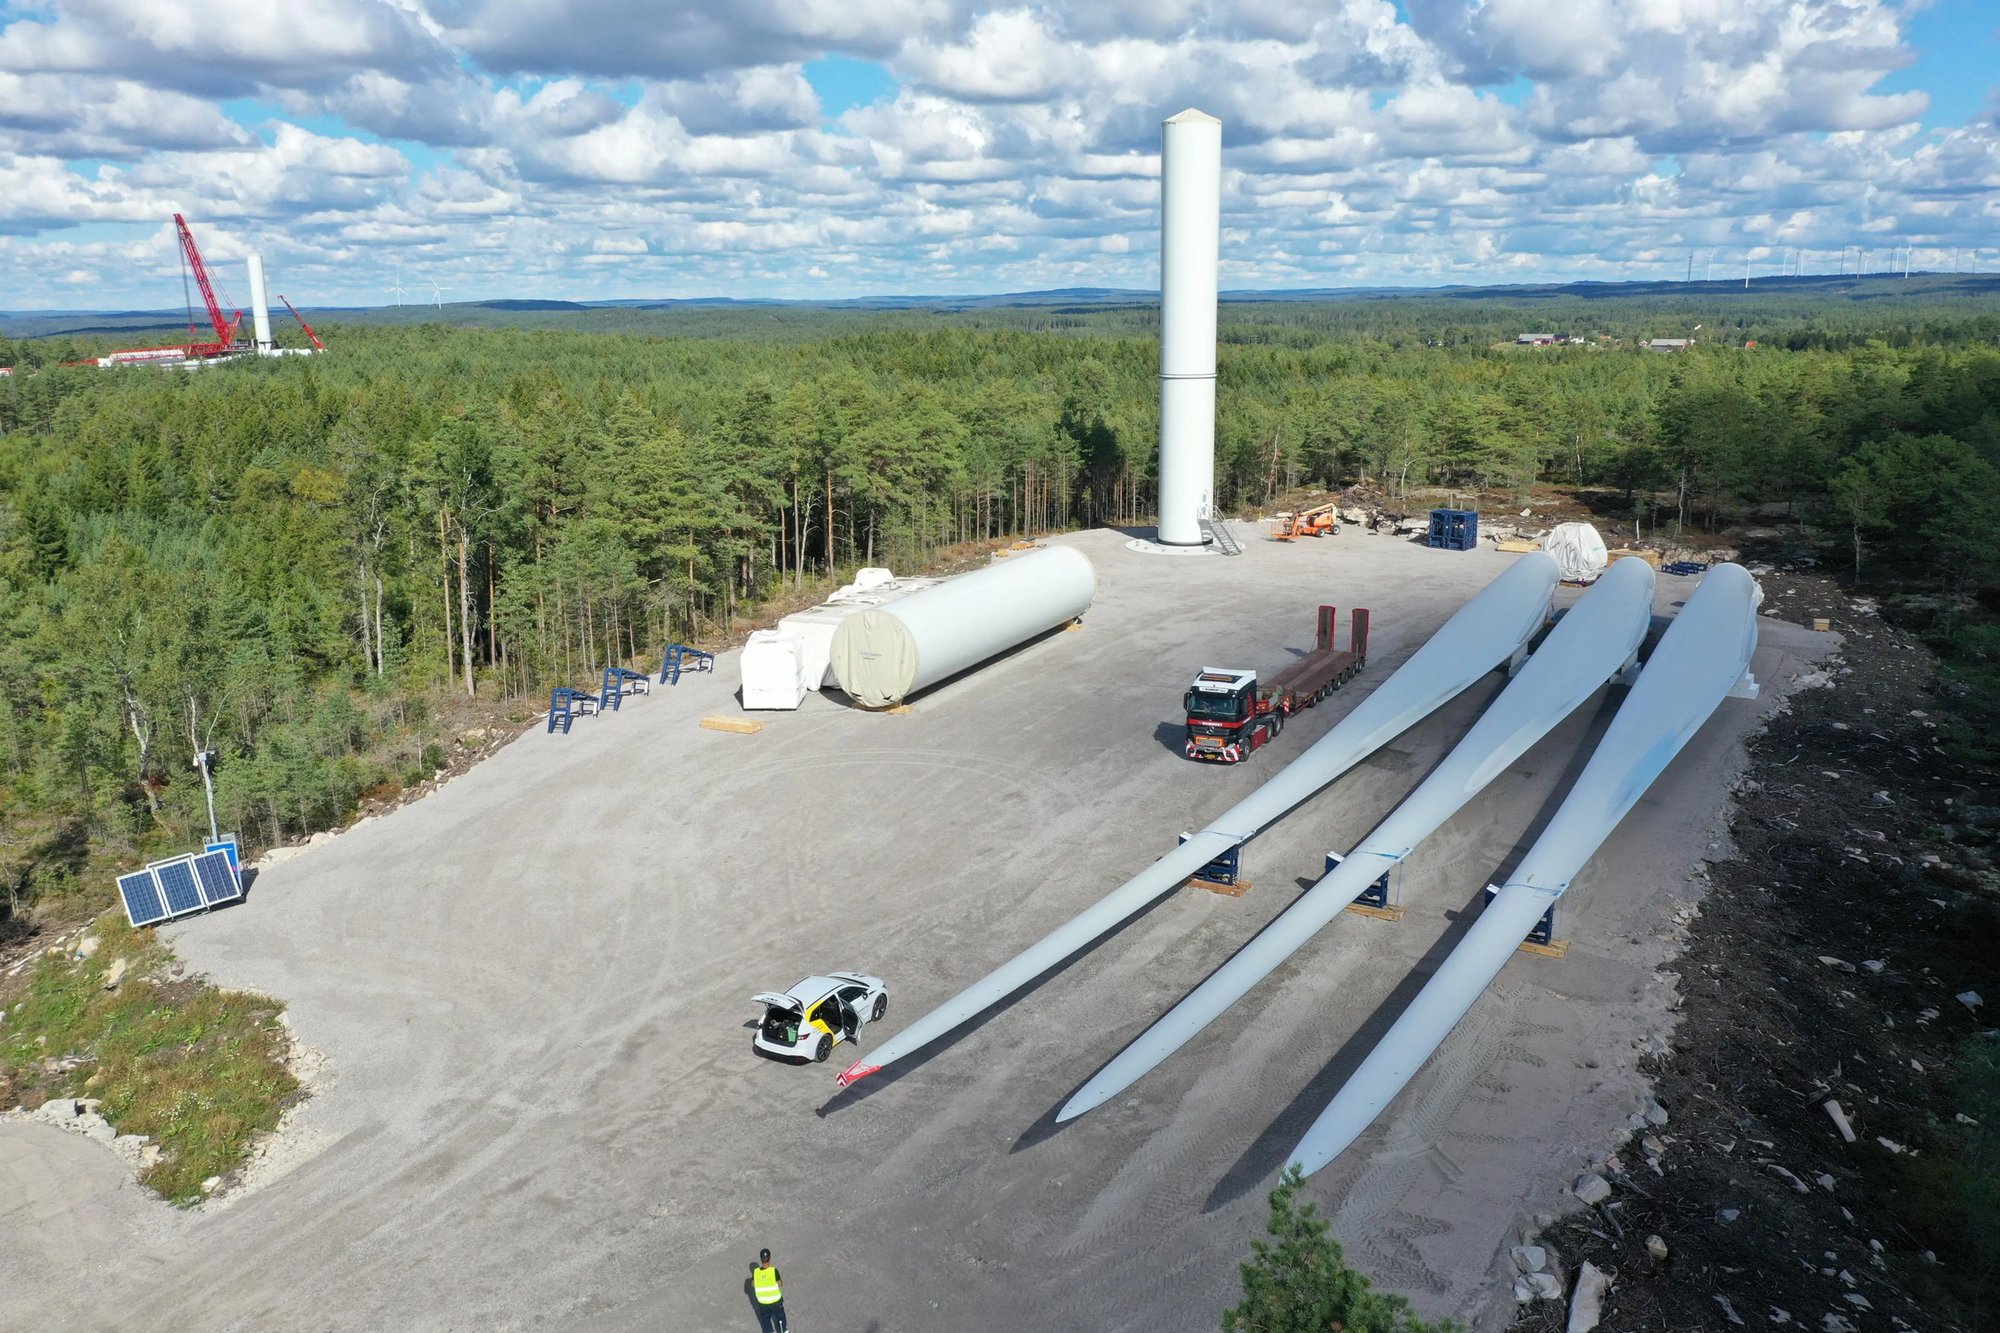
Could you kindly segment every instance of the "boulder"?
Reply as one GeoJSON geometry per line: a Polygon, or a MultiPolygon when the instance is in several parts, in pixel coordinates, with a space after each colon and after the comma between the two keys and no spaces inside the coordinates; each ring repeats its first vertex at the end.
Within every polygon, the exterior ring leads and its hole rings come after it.
{"type": "Polygon", "coordinates": [[[77,945],[76,953],[79,958],[87,959],[92,957],[101,949],[102,941],[100,937],[94,935],[85,936],[77,945]]]}
{"type": "Polygon", "coordinates": [[[106,991],[116,990],[121,984],[127,973],[129,966],[129,959],[122,956],[114,960],[106,972],[102,985],[106,991]]]}
{"type": "Polygon", "coordinates": [[[1611,1197],[1612,1187],[1602,1176],[1595,1173],[1587,1173],[1578,1179],[1572,1186],[1572,1191],[1577,1198],[1586,1205],[1596,1205],[1611,1197]]]}
{"type": "Polygon", "coordinates": [[[1511,1251],[1511,1258],[1518,1272],[1525,1274],[1539,1272],[1547,1266],[1547,1254],[1544,1247],[1537,1245],[1514,1246],[1511,1251]]]}
{"type": "Polygon", "coordinates": [[[1580,1271],[1569,1312],[1565,1333],[1589,1333],[1597,1327],[1602,1318],[1604,1298],[1611,1284],[1610,1276],[1586,1260],[1580,1271]]]}

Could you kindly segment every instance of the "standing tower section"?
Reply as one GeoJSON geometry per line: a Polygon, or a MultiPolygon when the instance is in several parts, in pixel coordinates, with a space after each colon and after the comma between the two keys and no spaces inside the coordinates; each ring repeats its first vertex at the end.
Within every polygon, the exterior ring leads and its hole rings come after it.
{"type": "Polygon", "coordinates": [[[1159,544],[1198,548],[1206,540],[1202,524],[1213,504],[1216,361],[1222,122],[1192,107],[1163,122],[1162,155],[1161,324],[1159,486],[1159,544]]]}

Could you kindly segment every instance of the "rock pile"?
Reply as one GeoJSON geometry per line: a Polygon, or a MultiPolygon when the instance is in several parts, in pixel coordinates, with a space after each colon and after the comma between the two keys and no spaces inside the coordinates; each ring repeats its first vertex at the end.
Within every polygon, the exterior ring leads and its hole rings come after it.
{"type": "Polygon", "coordinates": [[[119,1155],[136,1174],[149,1169],[158,1163],[162,1155],[160,1147],[142,1135],[122,1135],[98,1112],[103,1102],[96,1098],[53,1098],[32,1111],[20,1108],[5,1113],[5,1119],[51,1124],[68,1132],[79,1134],[106,1145],[119,1155]]]}

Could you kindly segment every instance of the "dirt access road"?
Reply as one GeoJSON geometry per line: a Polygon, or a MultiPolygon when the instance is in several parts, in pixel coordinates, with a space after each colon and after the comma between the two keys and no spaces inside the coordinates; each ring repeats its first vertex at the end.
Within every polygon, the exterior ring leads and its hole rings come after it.
{"type": "MultiPolygon", "coordinates": [[[[1095,561],[1100,595],[1081,632],[1056,634],[893,715],[868,715],[816,696],[751,738],[697,730],[700,714],[734,711],[735,660],[556,737],[532,732],[438,793],[269,871],[245,906],[174,927],[176,948],[219,982],[285,997],[298,1036],[330,1058],[334,1081],[299,1112],[274,1157],[282,1174],[193,1214],[176,1213],[120,1179],[114,1159],[38,1125],[0,1125],[0,1185],[34,1189],[0,1224],[0,1325],[250,1328],[755,1328],[743,1282],[758,1247],[774,1250],[802,1330],[1207,1328],[1228,1302],[1283,1153],[1465,925],[1481,886],[1510,866],[1581,763],[1577,747],[1609,720],[1603,695],[1520,761],[1415,856],[1398,889],[1410,912],[1401,924],[1345,916],[1199,1040],[1117,1102],[1057,1132],[1051,1114],[1097,1067],[1256,931],[1411,790],[1503,682],[1497,673],[1250,846],[1246,897],[1183,890],[905,1077],[836,1101],[829,1066],[790,1068],[751,1055],[749,995],[831,967],[874,971],[891,981],[890,1032],[1096,899],[1303,750],[1513,556],[1439,552],[1360,532],[1290,547],[1252,540],[1243,559],[1144,557],[1101,530],[1068,538],[1095,561]],[[1180,757],[1179,697],[1201,665],[1276,666],[1309,642],[1318,601],[1374,610],[1370,670],[1246,765],[1217,769],[1180,757]]],[[[1729,702],[1604,850],[1569,901],[1563,962],[1522,957],[1376,1129],[1311,1184],[1356,1261],[1433,1313],[1506,1320],[1505,1248],[1640,1103],[1639,1048],[1663,1029],[1670,913],[1715,845],[1742,739],[1828,637],[1767,620],[1757,703],[1729,702]]],[[[1662,577],[1662,613],[1694,585],[1662,577]]]]}

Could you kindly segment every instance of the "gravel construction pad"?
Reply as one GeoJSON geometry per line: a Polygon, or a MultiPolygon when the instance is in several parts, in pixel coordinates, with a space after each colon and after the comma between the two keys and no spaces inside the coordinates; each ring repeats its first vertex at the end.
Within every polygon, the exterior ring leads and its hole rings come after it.
{"type": "MultiPolygon", "coordinates": [[[[1290,547],[1252,538],[1242,559],[1149,558],[1108,529],[1067,537],[1097,564],[1100,598],[1078,633],[1054,633],[887,716],[818,696],[749,737],[697,729],[701,715],[735,712],[736,658],[556,736],[532,731],[438,792],[265,872],[246,905],[172,927],[175,948],[218,982],[284,997],[299,1040],[325,1054],[331,1071],[234,1202],[179,1214],[122,1183],[112,1164],[37,1164],[59,1130],[0,1124],[0,1181],[33,1178],[36,1192],[0,1214],[0,1325],[258,1328],[756,1327],[744,1283],[758,1247],[774,1250],[798,1330],[1212,1328],[1265,1216],[1264,1195],[1290,1146],[1467,925],[1482,887],[1518,860],[1611,715],[1608,692],[1554,731],[1416,853],[1396,888],[1409,913],[1400,924],[1345,915],[1198,1040],[1116,1102],[1057,1132],[1051,1114],[1085,1078],[1260,928],[1420,781],[1503,682],[1497,672],[1249,846],[1246,897],[1182,890],[953,1043],[836,1099],[832,1075],[850,1056],[798,1069],[752,1055],[750,994],[836,967],[887,977],[890,1033],[1114,887],[1303,750],[1514,556],[1439,551],[1352,530],[1290,547]],[[1317,602],[1373,610],[1370,669],[1243,766],[1199,766],[1181,757],[1180,694],[1202,665],[1276,668],[1309,643],[1317,602]]],[[[1697,867],[1729,856],[1723,829],[1744,740],[1837,637],[1768,618],[1755,669],[1764,697],[1726,703],[1580,877],[1559,922],[1566,960],[1520,956],[1376,1127],[1310,1184],[1356,1263],[1433,1315],[1455,1313],[1497,1328],[1512,1315],[1507,1246],[1604,1152],[1644,1096],[1640,1056],[1664,1042],[1673,987],[1655,972],[1677,946],[1674,910],[1698,894],[1697,867]]],[[[1667,615],[1694,581],[1661,576],[1656,609],[1667,615]]]]}

